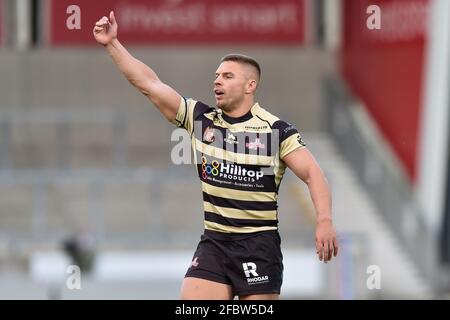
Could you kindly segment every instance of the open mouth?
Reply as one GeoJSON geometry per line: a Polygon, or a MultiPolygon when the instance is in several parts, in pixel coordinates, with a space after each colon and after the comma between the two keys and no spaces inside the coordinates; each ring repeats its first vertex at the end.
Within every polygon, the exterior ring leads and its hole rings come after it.
{"type": "Polygon", "coordinates": [[[216,97],[221,97],[224,93],[223,91],[219,89],[215,89],[214,92],[216,97]]]}

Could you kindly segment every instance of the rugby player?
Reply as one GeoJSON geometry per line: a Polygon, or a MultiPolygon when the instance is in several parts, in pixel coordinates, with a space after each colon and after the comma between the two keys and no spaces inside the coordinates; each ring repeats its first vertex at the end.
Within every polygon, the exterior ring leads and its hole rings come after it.
{"type": "Polygon", "coordinates": [[[253,58],[238,54],[231,54],[224,57],[215,73],[214,88],[216,107],[211,107],[199,101],[182,96],[167,84],[161,81],[152,69],[131,55],[117,38],[118,25],[112,11],[108,17],[104,16],[96,22],[92,32],[96,41],[105,47],[120,71],[125,75],[129,82],[148,98],[170,122],[187,130],[191,136],[195,161],[202,186],[204,206],[204,231],[182,284],[181,299],[232,299],[237,296],[241,299],[278,299],[282,283],[283,265],[278,226],[277,197],[280,183],[286,168],[290,168],[308,187],[316,212],[316,250],[319,260],[329,262],[338,252],[338,243],[331,216],[331,193],[324,174],[296,128],[267,111],[254,100],[261,74],[260,66],[253,58]]]}

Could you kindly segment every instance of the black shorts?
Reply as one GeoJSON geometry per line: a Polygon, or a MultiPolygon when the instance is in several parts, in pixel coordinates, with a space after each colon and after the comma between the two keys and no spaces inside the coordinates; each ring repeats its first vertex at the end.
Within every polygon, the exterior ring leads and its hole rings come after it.
{"type": "Polygon", "coordinates": [[[264,231],[243,239],[237,240],[219,240],[212,237],[206,232],[202,235],[191,264],[185,276],[205,279],[225,284],[232,285],[232,290],[234,295],[264,294],[273,293],[279,294],[281,289],[283,274],[283,268],[280,236],[278,231],[264,231]]]}

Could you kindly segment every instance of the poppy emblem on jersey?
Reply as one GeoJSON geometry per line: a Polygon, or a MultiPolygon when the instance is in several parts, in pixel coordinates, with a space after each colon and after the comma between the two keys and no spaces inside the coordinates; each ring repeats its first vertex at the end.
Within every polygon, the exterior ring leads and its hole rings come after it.
{"type": "Polygon", "coordinates": [[[209,127],[207,127],[204,132],[203,135],[203,141],[210,143],[214,142],[215,138],[214,133],[215,130],[213,128],[209,127]]]}
{"type": "Polygon", "coordinates": [[[212,163],[212,165],[207,164],[207,160],[206,157],[202,156],[202,177],[203,179],[207,179],[207,176],[211,174],[215,176],[217,176],[219,173],[219,169],[218,169],[220,164],[219,163],[217,160],[213,160],[212,163]]]}
{"type": "Polygon", "coordinates": [[[223,123],[223,121],[216,117],[214,117],[213,122],[215,125],[222,125],[223,123]]]}
{"type": "Polygon", "coordinates": [[[259,138],[255,138],[255,141],[247,143],[246,142],[246,147],[251,150],[257,150],[259,148],[264,149],[265,147],[266,146],[262,143],[261,143],[259,138]]]}

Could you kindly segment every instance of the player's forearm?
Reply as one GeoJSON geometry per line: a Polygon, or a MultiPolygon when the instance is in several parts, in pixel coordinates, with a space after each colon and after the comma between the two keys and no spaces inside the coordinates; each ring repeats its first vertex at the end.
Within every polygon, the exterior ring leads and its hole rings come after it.
{"type": "Polygon", "coordinates": [[[159,81],[159,80],[155,72],[149,67],[131,55],[124,46],[120,43],[118,39],[115,39],[105,46],[109,54],[120,70],[125,76],[129,82],[145,95],[152,94],[149,91],[150,83],[153,81],[159,81]]]}
{"type": "Polygon", "coordinates": [[[311,169],[310,176],[306,182],[308,186],[310,193],[316,212],[316,218],[317,222],[328,219],[330,220],[332,219],[331,212],[332,201],[330,188],[324,175],[320,168],[316,167],[318,168],[311,169]]]}

